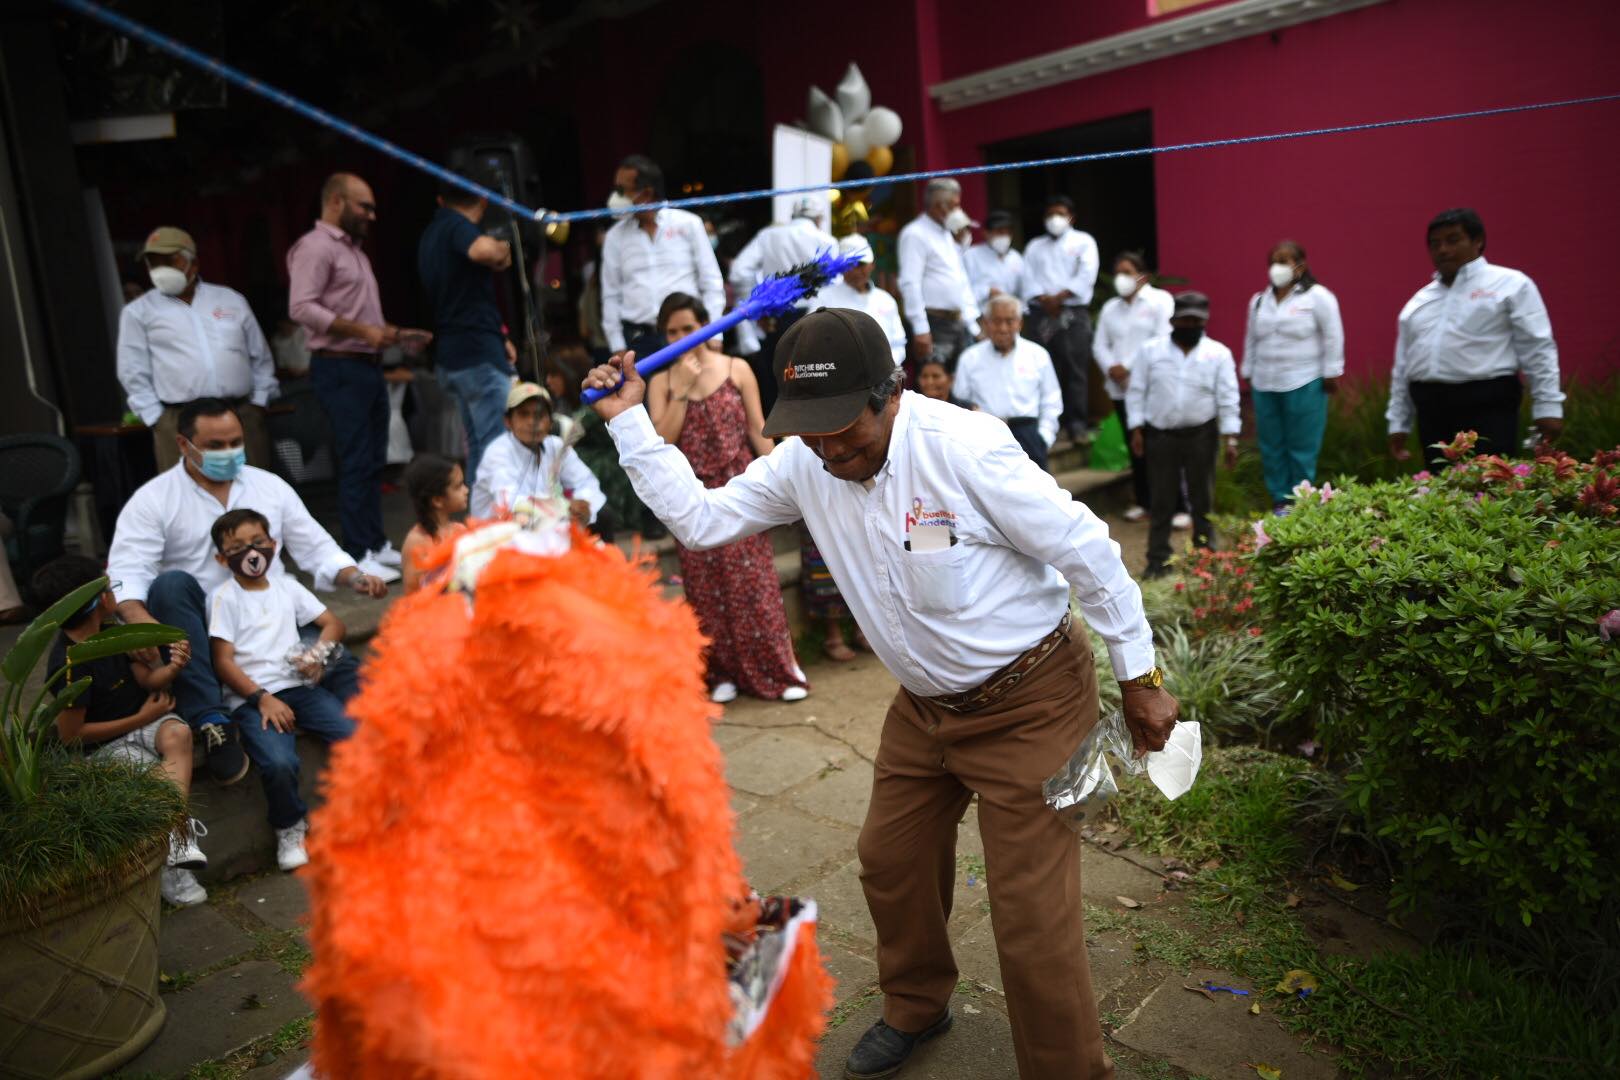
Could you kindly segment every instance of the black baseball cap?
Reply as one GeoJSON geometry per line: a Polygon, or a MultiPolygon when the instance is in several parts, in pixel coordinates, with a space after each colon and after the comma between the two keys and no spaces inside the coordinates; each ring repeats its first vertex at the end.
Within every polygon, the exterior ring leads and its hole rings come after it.
{"type": "Polygon", "coordinates": [[[998,209],[990,212],[985,219],[985,228],[989,230],[1000,229],[1012,229],[1015,219],[1009,211],[998,209]]]}
{"type": "Polygon", "coordinates": [[[1210,312],[1210,300],[1204,293],[1195,291],[1188,291],[1178,294],[1174,297],[1173,318],[1188,317],[1196,317],[1208,320],[1210,312]]]}
{"type": "Polygon", "coordinates": [[[859,310],[827,308],[806,315],[787,330],[776,347],[773,367],[779,393],[762,431],[768,438],[792,435],[827,435],[842,431],[857,421],[868,403],[870,392],[894,372],[895,366],[887,336],[872,317],[859,310]]]}

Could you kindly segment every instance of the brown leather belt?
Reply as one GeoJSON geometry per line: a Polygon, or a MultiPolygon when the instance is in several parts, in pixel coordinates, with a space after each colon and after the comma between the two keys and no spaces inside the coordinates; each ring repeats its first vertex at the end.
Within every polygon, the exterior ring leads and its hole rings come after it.
{"type": "Polygon", "coordinates": [[[924,310],[926,315],[947,319],[960,319],[960,309],[946,309],[928,308],[924,310]]]}
{"type": "Polygon", "coordinates": [[[1007,665],[995,673],[974,689],[957,694],[926,699],[933,704],[958,713],[971,713],[984,708],[1001,699],[1052,655],[1063,641],[1068,639],[1073,616],[1067,610],[1054,630],[1007,665]]]}

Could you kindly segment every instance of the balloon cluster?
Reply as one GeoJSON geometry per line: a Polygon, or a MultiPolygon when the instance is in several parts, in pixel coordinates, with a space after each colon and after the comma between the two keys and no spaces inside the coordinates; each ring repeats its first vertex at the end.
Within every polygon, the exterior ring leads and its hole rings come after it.
{"type": "Polygon", "coordinates": [[[808,110],[809,129],[834,141],[831,178],[835,181],[843,180],[854,162],[863,161],[871,168],[871,175],[882,176],[890,172],[894,162],[893,147],[901,136],[902,124],[898,115],[890,108],[871,105],[871,90],[856,64],[852,62],[836,90],[836,100],[814,86],[809,89],[808,110]]]}

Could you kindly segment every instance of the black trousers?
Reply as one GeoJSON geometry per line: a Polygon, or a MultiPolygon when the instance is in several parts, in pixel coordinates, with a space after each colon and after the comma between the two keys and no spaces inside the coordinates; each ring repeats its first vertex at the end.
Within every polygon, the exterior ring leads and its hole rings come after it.
{"type": "Polygon", "coordinates": [[[1061,423],[1071,431],[1086,428],[1088,421],[1088,377],[1093,366],[1091,317],[1085,307],[1066,307],[1058,318],[1048,317],[1038,304],[1027,311],[1025,336],[1046,348],[1050,355],[1063,398],[1064,410],[1061,423]]]}
{"type": "MultiPolygon", "coordinates": [[[[1147,510],[1151,504],[1148,470],[1145,456],[1139,456],[1130,450],[1133,496],[1135,505],[1147,510]]],[[[1115,410],[1126,438],[1127,450],[1130,448],[1130,433],[1131,429],[1125,399],[1118,399],[1114,401],[1115,410]]]]}
{"type": "Polygon", "coordinates": [[[1185,478],[1193,525],[1193,544],[1195,548],[1213,545],[1213,533],[1209,516],[1213,501],[1215,471],[1219,437],[1217,420],[1193,427],[1166,430],[1144,425],[1145,456],[1149,477],[1151,519],[1148,546],[1149,568],[1165,566],[1172,553],[1171,543],[1172,521],[1177,509],[1181,478],[1185,478]]]}
{"type": "Polygon", "coordinates": [[[1451,442],[1459,432],[1473,430],[1480,436],[1475,452],[1511,456],[1519,451],[1519,415],[1523,386],[1517,373],[1489,379],[1457,383],[1411,382],[1409,389],[1415,407],[1418,433],[1426,462],[1432,467],[1447,464],[1444,455],[1432,446],[1451,442]]]}
{"type": "Polygon", "coordinates": [[[1033,461],[1044,470],[1048,469],[1048,453],[1046,444],[1040,433],[1038,419],[1027,417],[1007,419],[1007,423],[1015,439],[1033,461]]]}
{"type": "MultiPolygon", "coordinates": [[[[932,341],[932,356],[943,362],[949,372],[954,373],[957,359],[962,351],[974,343],[974,338],[968,331],[966,324],[959,317],[928,311],[927,315],[932,341]]],[[[924,358],[919,358],[918,367],[924,358]]]]}

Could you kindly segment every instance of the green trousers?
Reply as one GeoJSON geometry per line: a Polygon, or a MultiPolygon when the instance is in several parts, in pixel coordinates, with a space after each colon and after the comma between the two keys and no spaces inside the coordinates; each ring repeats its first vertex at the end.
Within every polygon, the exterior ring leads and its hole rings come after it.
{"type": "Polygon", "coordinates": [[[1320,378],[1294,390],[1283,392],[1252,391],[1253,406],[1266,486],[1274,504],[1287,502],[1300,481],[1315,481],[1316,467],[1327,420],[1327,396],[1320,378]]]}

